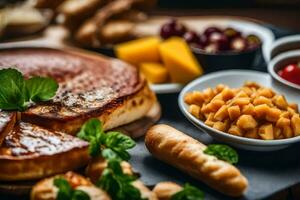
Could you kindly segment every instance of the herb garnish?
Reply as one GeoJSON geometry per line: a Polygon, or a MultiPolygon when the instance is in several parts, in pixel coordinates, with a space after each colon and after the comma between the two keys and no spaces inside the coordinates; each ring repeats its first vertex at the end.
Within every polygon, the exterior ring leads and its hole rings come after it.
{"type": "Polygon", "coordinates": [[[171,196],[171,200],[203,200],[204,198],[204,193],[202,191],[195,187],[188,184],[185,184],[184,188],[180,191],[171,196]]]}
{"type": "Polygon", "coordinates": [[[97,186],[101,188],[107,192],[111,197],[114,200],[144,200],[141,196],[141,192],[135,187],[131,184],[138,178],[132,175],[124,174],[120,163],[121,162],[119,159],[113,158],[109,158],[111,159],[107,159],[108,164],[106,168],[103,172],[98,182],[97,181],[97,186]]]}
{"type": "Polygon", "coordinates": [[[54,179],[54,184],[58,189],[59,190],[57,194],[57,200],[90,200],[90,199],[89,195],[85,192],[81,190],[77,190],[72,188],[67,180],[63,178],[58,178],[54,179]]]}
{"type": "Polygon", "coordinates": [[[126,161],[130,159],[130,154],[126,151],[129,149],[133,148],[135,145],[135,141],[133,140],[129,137],[119,132],[112,131],[105,133],[103,129],[102,123],[100,120],[96,119],[90,119],[83,125],[80,131],[77,135],[80,138],[84,140],[89,141],[90,144],[89,149],[90,155],[94,157],[104,153],[107,153],[114,154],[114,156],[126,161]]]}
{"type": "Polygon", "coordinates": [[[36,103],[42,101],[47,101],[51,99],[55,95],[58,88],[58,85],[56,81],[50,78],[38,77],[33,77],[27,80],[25,80],[21,72],[15,69],[9,68],[0,70],[0,109],[5,110],[14,110],[23,111],[27,109],[31,102],[35,102],[36,103]]]}
{"type": "Polygon", "coordinates": [[[212,145],[208,145],[208,147],[204,150],[204,154],[205,153],[209,155],[212,155],[216,157],[221,160],[223,160],[232,164],[236,164],[238,161],[238,155],[236,151],[234,149],[227,145],[219,144],[210,144],[212,145]]]}

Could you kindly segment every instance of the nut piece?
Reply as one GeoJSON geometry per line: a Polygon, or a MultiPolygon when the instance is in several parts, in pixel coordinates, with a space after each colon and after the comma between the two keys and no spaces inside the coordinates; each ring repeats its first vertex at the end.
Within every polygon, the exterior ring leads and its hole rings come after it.
{"type": "Polygon", "coordinates": [[[245,137],[249,138],[258,139],[259,137],[258,133],[258,129],[256,128],[248,130],[245,134],[245,137]]]}
{"type": "Polygon", "coordinates": [[[299,114],[294,114],[292,118],[291,119],[291,124],[294,134],[294,136],[299,136],[300,134],[300,119],[299,114]]]}
{"type": "Polygon", "coordinates": [[[232,106],[228,108],[228,111],[229,117],[232,121],[233,120],[237,119],[240,115],[241,113],[240,114],[240,110],[239,106],[232,106]]]}
{"type": "Polygon", "coordinates": [[[245,129],[246,130],[255,128],[257,125],[257,123],[255,119],[250,115],[244,115],[240,116],[237,122],[237,126],[242,129],[245,129]]]}
{"type": "Polygon", "coordinates": [[[280,117],[278,121],[276,123],[276,127],[283,128],[287,126],[290,126],[290,119],[282,117],[280,117]]]}
{"type": "Polygon", "coordinates": [[[266,140],[270,140],[274,139],[273,131],[273,127],[272,124],[267,124],[260,126],[260,127],[258,131],[259,136],[263,139],[266,140]]]}
{"type": "Polygon", "coordinates": [[[288,105],[285,98],[283,98],[285,97],[281,95],[277,95],[273,97],[273,103],[278,107],[281,109],[287,110],[285,109],[289,106],[288,105]]]}
{"type": "Polygon", "coordinates": [[[213,127],[215,129],[225,132],[227,128],[226,124],[222,122],[218,121],[219,122],[214,122],[213,127]]]}
{"type": "Polygon", "coordinates": [[[201,115],[200,110],[200,106],[193,104],[189,106],[189,111],[191,114],[197,118],[201,119],[203,117],[199,115],[201,115]]]}
{"type": "Polygon", "coordinates": [[[269,107],[265,104],[261,104],[263,105],[258,105],[254,107],[255,116],[260,119],[264,118],[267,113],[269,109],[269,107]]]}
{"type": "Polygon", "coordinates": [[[232,134],[233,135],[240,136],[244,135],[242,133],[242,131],[239,127],[235,125],[231,125],[231,126],[228,131],[228,133],[232,134]]]}
{"type": "Polygon", "coordinates": [[[281,110],[276,108],[270,108],[266,114],[266,120],[267,120],[271,122],[275,122],[279,119],[281,114],[281,110]]]}
{"type": "Polygon", "coordinates": [[[227,105],[223,105],[216,113],[214,116],[214,119],[219,121],[223,121],[224,119],[228,117],[227,105]]]}

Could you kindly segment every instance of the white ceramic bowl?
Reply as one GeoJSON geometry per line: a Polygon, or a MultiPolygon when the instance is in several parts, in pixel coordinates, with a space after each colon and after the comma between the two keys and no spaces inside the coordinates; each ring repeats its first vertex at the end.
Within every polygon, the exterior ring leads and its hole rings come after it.
{"type": "Polygon", "coordinates": [[[300,35],[290,35],[292,36],[288,36],[277,39],[267,50],[267,58],[268,56],[271,60],[278,55],[285,52],[295,50],[299,50],[300,48],[300,35]]]}
{"type": "Polygon", "coordinates": [[[212,137],[222,143],[226,143],[235,147],[242,149],[256,151],[270,151],[282,149],[287,147],[296,142],[300,142],[300,136],[287,139],[273,140],[268,140],[253,139],[242,137],[232,135],[212,128],[208,126],[203,122],[195,117],[189,113],[188,108],[184,101],[184,95],[188,92],[196,90],[202,90],[209,87],[213,87],[212,88],[221,83],[227,85],[231,87],[239,87],[243,85],[245,81],[254,81],[264,86],[273,88],[273,90],[279,93],[284,94],[289,102],[294,102],[299,104],[300,102],[299,94],[295,93],[295,91],[287,89],[277,85],[268,74],[259,72],[244,70],[227,70],[209,74],[195,80],[187,85],[181,92],[178,100],[180,109],[187,119],[191,122],[197,127],[203,131],[207,133],[212,137]]]}
{"type": "Polygon", "coordinates": [[[272,77],[277,81],[287,86],[298,90],[294,92],[298,92],[300,96],[300,85],[295,84],[288,81],[280,77],[277,73],[278,71],[287,65],[292,63],[296,63],[300,62],[300,48],[299,50],[289,51],[280,54],[271,60],[271,61],[268,65],[268,70],[272,77]]]}

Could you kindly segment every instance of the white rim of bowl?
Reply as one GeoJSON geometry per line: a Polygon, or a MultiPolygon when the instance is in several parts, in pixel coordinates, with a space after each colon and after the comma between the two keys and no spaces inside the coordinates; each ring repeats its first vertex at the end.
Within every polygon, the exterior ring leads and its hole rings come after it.
{"type": "MultiPolygon", "coordinates": [[[[221,76],[234,73],[239,73],[248,74],[250,73],[254,75],[269,75],[266,73],[258,72],[251,70],[222,70],[224,71],[215,72],[199,78],[186,85],[180,93],[178,98],[178,102],[180,110],[184,114],[187,119],[201,127],[202,126],[209,130],[219,134],[222,136],[232,140],[241,142],[240,144],[256,146],[267,146],[286,145],[298,142],[300,141],[300,136],[298,136],[291,138],[275,140],[268,140],[254,139],[237,136],[214,129],[213,128],[208,126],[203,122],[192,115],[191,115],[185,107],[184,96],[188,91],[191,88],[195,86],[204,81],[221,76]]],[[[205,130],[201,129],[202,130],[208,134],[205,130]]]]}
{"type": "Polygon", "coordinates": [[[151,89],[157,94],[166,94],[177,93],[181,91],[181,90],[184,86],[183,84],[173,83],[157,84],[150,84],[152,83],[149,84],[151,89]]]}
{"type": "Polygon", "coordinates": [[[293,35],[282,37],[276,40],[275,41],[273,44],[271,44],[270,48],[268,50],[267,55],[270,60],[272,55],[271,55],[273,50],[278,47],[284,44],[289,43],[295,42],[299,41],[300,43],[300,34],[296,34],[298,35],[293,35]]]}
{"type": "Polygon", "coordinates": [[[295,57],[300,57],[300,50],[291,50],[293,51],[288,51],[284,53],[279,54],[278,56],[274,57],[268,65],[268,71],[274,79],[275,79],[285,85],[292,88],[300,90],[300,85],[295,84],[288,81],[282,78],[275,72],[274,68],[276,64],[284,60],[289,59],[295,57]]]}

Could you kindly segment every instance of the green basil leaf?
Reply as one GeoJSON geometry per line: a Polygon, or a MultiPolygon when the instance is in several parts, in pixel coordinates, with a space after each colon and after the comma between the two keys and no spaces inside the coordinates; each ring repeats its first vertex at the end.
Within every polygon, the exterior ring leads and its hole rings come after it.
{"type": "Polygon", "coordinates": [[[112,147],[112,146],[123,149],[130,149],[134,147],[136,145],[134,139],[133,141],[130,137],[119,132],[108,132],[106,135],[106,139],[105,143],[107,146],[108,147],[112,147]]]}
{"type": "Polygon", "coordinates": [[[108,148],[112,149],[122,160],[129,160],[130,158],[130,154],[126,151],[129,149],[133,148],[135,145],[135,141],[130,138],[130,137],[118,132],[108,132],[106,135],[104,145],[108,148]]]}
{"type": "Polygon", "coordinates": [[[93,138],[89,140],[89,154],[93,157],[99,156],[101,151],[101,145],[97,139],[95,138],[93,138]]]}
{"type": "Polygon", "coordinates": [[[103,152],[101,153],[102,157],[106,159],[107,160],[115,159],[119,159],[119,156],[112,150],[108,148],[105,149],[101,151],[103,152]]]}
{"type": "Polygon", "coordinates": [[[107,168],[104,170],[97,184],[97,186],[101,188],[107,192],[114,200],[142,200],[140,191],[132,185],[132,182],[136,180],[135,176],[128,175],[123,173],[121,166],[120,160],[116,159],[109,159],[108,162],[107,168]]]}
{"type": "Polygon", "coordinates": [[[175,194],[171,197],[171,200],[204,200],[204,193],[202,191],[195,187],[188,184],[186,184],[183,189],[175,194]]]}
{"type": "Polygon", "coordinates": [[[74,190],[72,198],[72,200],[90,200],[90,196],[85,192],[81,190],[74,190]]]}
{"type": "Polygon", "coordinates": [[[25,81],[27,95],[33,102],[46,101],[50,100],[53,96],[54,97],[58,88],[58,85],[56,81],[50,78],[37,77],[33,77],[25,81]]]}
{"type": "Polygon", "coordinates": [[[57,194],[57,198],[55,199],[60,200],[68,200],[72,198],[72,194],[73,190],[68,182],[68,181],[63,178],[58,178],[54,179],[54,184],[58,189],[59,190],[57,194]]]}
{"type": "Polygon", "coordinates": [[[80,132],[76,135],[80,138],[84,140],[89,141],[95,138],[95,139],[100,140],[101,135],[103,132],[102,125],[101,121],[95,118],[88,120],[81,128],[80,132]]]}
{"type": "Polygon", "coordinates": [[[212,155],[216,157],[221,160],[223,160],[232,164],[236,164],[238,161],[238,155],[236,151],[234,149],[227,145],[219,144],[210,144],[212,145],[208,145],[208,147],[204,150],[204,154],[205,153],[209,155],[212,155]]]}
{"type": "Polygon", "coordinates": [[[4,69],[0,70],[0,109],[7,110],[22,110],[26,109],[25,101],[26,101],[24,94],[24,82],[23,75],[18,71],[16,69],[8,68],[9,69],[4,69]]]}

